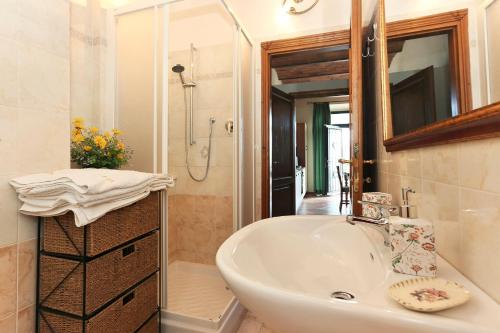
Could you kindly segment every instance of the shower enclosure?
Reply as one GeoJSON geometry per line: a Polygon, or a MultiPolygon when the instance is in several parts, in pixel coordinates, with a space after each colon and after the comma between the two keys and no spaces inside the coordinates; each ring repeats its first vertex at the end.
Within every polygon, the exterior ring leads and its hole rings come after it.
{"type": "Polygon", "coordinates": [[[77,63],[79,55],[92,55],[91,68],[72,66],[72,102],[77,106],[86,97],[99,100],[91,114],[89,126],[123,129],[123,140],[133,149],[133,156],[127,168],[140,171],[168,173],[176,178],[176,186],[168,190],[163,199],[162,300],[162,325],[167,332],[232,332],[242,309],[214,266],[217,248],[235,231],[254,220],[254,104],[253,44],[224,0],[89,0],[72,2],[72,29],[75,34],[75,44],[71,46],[77,63]],[[84,26],[89,29],[88,43],[81,44],[75,31],[84,26]],[[89,76],[90,86],[80,83],[80,77],[89,76]],[[81,96],[83,91],[92,91],[88,96],[81,96]]]}

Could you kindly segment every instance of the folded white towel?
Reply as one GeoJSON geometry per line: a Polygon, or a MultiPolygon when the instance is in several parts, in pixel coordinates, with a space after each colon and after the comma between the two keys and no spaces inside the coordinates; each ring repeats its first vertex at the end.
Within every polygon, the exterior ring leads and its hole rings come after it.
{"type": "Polygon", "coordinates": [[[157,191],[174,186],[173,178],[160,174],[153,174],[131,171],[100,169],[67,169],[45,174],[39,174],[20,177],[13,179],[10,183],[17,191],[20,199],[23,203],[20,209],[20,213],[36,216],[52,216],[61,215],[69,211],[73,211],[75,215],[75,225],[83,226],[96,220],[108,212],[129,205],[146,197],[153,191],[157,191]]]}
{"type": "Polygon", "coordinates": [[[41,216],[45,217],[62,215],[70,211],[74,212],[76,226],[81,227],[93,222],[111,211],[125,207],[134,203],[148,196],[150,192],[148,191],[137,195],[101,204],[88,207],[82,207],[75,205],[69,204],[51,209],[45,210],[40,210],[40,207],[32,206],[28,203],[24,203],[20,209],[20,212],[26,215],[37,216],[41,216]]]}
{"type": "Polygon", "coordinates": [[[68,190],[72,190],[84,194],[94,194],[107,192],[114,189],[128,188],[151,182],[156,179],[162,179],[167,180],[166,176],[162,175],[132,171],[103,169],[67,169],[55,171],[51,173],[36,174],[14,178],[10,183],[18,192],[23,194],[50,193],[51,191],[63,189],[68,190]]]}

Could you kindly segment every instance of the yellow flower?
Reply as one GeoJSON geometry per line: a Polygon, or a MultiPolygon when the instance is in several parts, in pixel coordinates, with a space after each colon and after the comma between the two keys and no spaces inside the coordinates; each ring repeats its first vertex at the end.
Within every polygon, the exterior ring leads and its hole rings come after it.
{"type": "Polygon", "coordinates": [[[96,127],[91,127],[90,130],[92,134],[95,134],[100,130],[96,127]]]}
{"type": "Polygon", "coordinates": [[[76,136],[77,134],[81,134],[81,129],[78,129],[76,128],[71,131],[72,136],[76,136]]]}
{"type": "Polygon", "coordinates": [[[116,146],[117,146],[117,149],[122,150],[124,150],[126,147],[124,143],[120,141],[119,140],[116,146]]]}
{"type": "Polygon", "coordinates": [[[75,119],[74,117],[73,124],[76,129],[82,129],[86,128],[84,126],[84,119],[80,117],[76,117],[75,119]]]}
{"type": "Polygon", "coordinates": [[[78,133],[73,136],[72,141],[75,143],[80,143],[84,141],[85,139],[83,135],[79,133],[78,133]]]}
{"type": "Polygon", "coordinates": [[[110,139],[112,136],[112,134],[108,131],[107,130],[104,134],[104,136],[108,139],[110,139]]]}
{"type": "Polygon", "coordinates": [[[99,147],[102,149],[104,149],[106,147],[107,143],[106,139],[102,136],[99,135],[94,137],[94,143],[99,147]]]}
{"type": "Polygon", "coordinates": [[[118,154],[117,157],[118,159],[122,160],[124,157],[124,155],[122,154],[118,154]]]}
{"type": "Polygon", "coordinates": [[[124,133],[120,130],[118,129],[112,129],[112,131],[114,134],[114,135],[118,136],[124,133]]]}
{"type": "Polygon", "coordinates": [[[82,148],[87,152],[91,151],[92,149],[92,147],[87,145],[82,148]]]}

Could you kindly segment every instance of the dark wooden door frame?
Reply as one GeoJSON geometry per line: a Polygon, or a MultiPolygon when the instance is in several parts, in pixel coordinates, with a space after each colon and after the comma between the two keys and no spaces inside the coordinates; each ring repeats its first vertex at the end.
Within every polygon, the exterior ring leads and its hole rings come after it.
{"type": "Polygon", "coordinates": [[[270,150],[271,146],[270,137],[271,130],[270,126],[271,104],[271,89],[272,85],[271,76],[271,57],[274,55],[299,51],[344,45],[350,45],[350,30],[342,30],[338,31],[287,39],[264,42],[261,45],[261,69],[262,101],[262,166],[261,182],[262,192],[262,218],[268,218],[270,215],[270,196],[271,182],[270,171],[271,167],[270,163],[270,150]]]}

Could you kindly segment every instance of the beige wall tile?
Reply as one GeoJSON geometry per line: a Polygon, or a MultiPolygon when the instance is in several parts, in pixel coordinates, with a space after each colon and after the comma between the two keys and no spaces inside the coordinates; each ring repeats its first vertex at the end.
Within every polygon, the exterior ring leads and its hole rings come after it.
{"type": "Polygon", "coordinates": [[[459,155],[460,185],[466,187],[498,193],[500,193],[500,173],[498,172],[500,164],[500,140],[496,139],[490,139],[478,141],[473,141],[460,144],[459,151],[459,155]]]}
{"type": "Polygon", "coordinates": [[[388,153],[385,149],[382,142],[378,143],[377,158],[378,164],[377,164],[379,171],[384,173],[388,173],[389,167],[390,162],[391,164],[391,153],[388,153]]]}
{"type": "Polygon", "coordinates": [[[31,333],[35,332],[35,325],[36,327],[35,321],[36,313],[35,306],[28,306],[28,307],[21,309],[18,313],[18,324],[17,322],[18,328],[17,333],[31,333]]]}
{"type": "Polygon", "coordinates": [[[17,158],[16,146],[18,141],[18,135],[17,131],[18,123],[18,109],[13,107],[0,106],[0,155],[5,162],[0,164],[0,175],[12,174],[16,172],[17,166],[16,162],[17,158]]]}
{"type": "Polygon", "coordinates": [[[45,108],[53,108],[67,110],[69,106],[69,59],[63,58],[41,49],[37,47],[26,45],[21,45],[19,49],[19,105],[24,108],[36,109],[45,108]]]}
{"type": "Polygon", "coordinates": [[[16,284],[17,276],[16,270],[17,262],[17,245],[13,245],[0,248],[0,318],[4,318],[16,312],[17,297],[16,293],[17,289],[17,282],[16,284]]]}
{"type": "Polygon", "coordinates": [[[499,240],[500,230],[500,196],[498,195],[474,190],[462,189],[460,192],[460,221],[463,231],[460,269],[463,273],[474,281],[489,294],[500,303],[500,285],[498,282],[500,278],[500,268],[497,255],[500,251],[500,244],[499,240]]]}
{"type": "Polygon", "coordinates": [[[233,141],[234,141],[232,137],[220,137],[215,139],[217,147],[217,155],[216,157],[217,161],[216,166],[224,166],[233,167],[233,141]]]}
{"type": "Polygon", "coordinates": [[[37,238],[37,234],[38,230],[37,227],[38,225],[36,217],[29,216],[19,213],[18,214],[18,241],[19,243],[37,238]]]}
{"type": "Polygon", "coordinates": [[[9,106],[16,106],[18,102],[18,75],[17,66],[18,46],[15,41],[6,39],[0,38],[0,74],[1,72],[0,81],[0,105],[9,106]]]}
{"type": "Polygon", "coordinates": [[[19,243],[18,248],[18,308],[22,308],[34,304],[36,300],[36,256],[37,240],[34,239],[26,242],[19,243]]]}
{"type": "Polygon", "coordinates": [[[15,176],[12,174],[7,174],[0,177],[0,246],[10,245],[16,243],[18,239],[18,221],[17,214],[18,201],[15,192],[8,183],[9,180],[15,176]]]}
{"type": "Polygon", "coordinates": [[[47,4],[45,1],[29,0],[18,0],[18,7],[19,15],[23,17],[28,18],[33,21],[38,22],[46,22],[47,18],[47,4]]]}
{"type": "Polygon", "coordinates": [[[390,158],[388,162],[388,173],[398,175],[403,175],[403,176],[407,174],[407,162],[406,153],[407,152],[404,151],[400,152],[394,152],[390,154],[390,158]]]}
{"type": "Polygon", "coordinates": [[[16,317],[18,317],[17,332],[34,332],[34,316],[36,260],[36,224],[33,218],[23,216],[17,213],[19,203],[13,190],[8,184],[9,180],[19,175],[69,167],[69,99],[70,88],[69,75],[69,2],[65,0],[1,0],[0,5],[0,106],[0,155],[4,159],[0,169],[0,332],[16,333],[16,317]]]}
{"type": "Polygon", "coordinates": [[[421,151],[418,149],[413,149],[415,150],[410,150],[406,151],[407,169],[407,175],[411,177],[421,177],[422,175],[421,151]]]}
{"type": "Polygon", "coordinates": [[[172,256],[168,261],[180,260],[199,263],[210,264],[215,264],[215,255],[219,247],[225,239],[231,235],[233,231],[232,210],[232,197],[227,197],[200,195],[169,195],[169,211],[168,215],[169,229],[169,252],[172,256]]]}
{"type": "Polygon", "coordinates": [[[17,34],[18,29],[19,25],[19,20],[17,8],[17,0],[2,0],[0,3],[0,37],[10,39],[14,39],[17,34]]]}
{"type": "Polygon", "coordinates": [[[458,185],[458,144],[453,144],[451,145],[445,145],[426,148],[421,150],[422,156],[421,155],[422,163],[422,176],[424,179],[431,180],[454,185],[458,185]]]}
{"type": "Polygon", "coordinates": [[[390,193],[392,196],[392,201],[394,205],[402,204],[401,203],[401,187],[402,189],[401,180],[401,175],[389,174],[387,176],[387,193],[390,193]]]}
{"type": "Polygon", "coordinates": [[[434,225],[436,240],[436,244],[439,254],[446,258],[454,265],[458,265],[461,260],[461,237],[462,233],[459,221],[459,191],[458,187],[440,183],[424,181],[423,185],[421,205],[419,208],[419,215],[423,218],[430,220],[434,225]]]}
{"type": "MultiPolygon", "coordinates": [[[[492,254],[500,252],[500,245],[498,241],[500,218],[500,198],[498,186],[500,179],[496,170],[500,161],[497,156],[500,149],[500,138],[491,139],[448,145],[406,151],[407,167],[408,176],[397,177],[398,175],[383,173],[383,167],[379,168],[379,184],[378,190],[398,195],[400,186],[411,186],[419,192],[416,197],[420,217],[428,219],[434,223],[438,253],[495,299],[500,302],[500,288],[497,282],[500,278],[500,270],[492,254]]],[[[392,172],[400,172],[392,165],[392,172]]]]}
{"type": "Polygon", "coordinates": [[[14,313],[4,318],[0,318],[0,332],[11,333],[15,333],[16,331],[16,314],[14,313]]]}
{"type": "Polygon", "coordinates": [[[69,166],[69,115],[68,111],[64,111],[32,109],[21,109],[19,113],[18,121],[20,125],[18,131],[18,137],[27,138],[31,140],[19,140],[16,150],[18,154],[18,172],[26,174],[27,173],[45,172],[69,166]],[[42,128],[45,135],[33,134],[40,133],[42,128]]]}
{"type": "Polygon", "coordinates": [[[378,188],[377,190],[381,192],[388,193],[388,177],[387,173],[383,172],[382,173],[379,169],[377,174],[378,180],[378,188]]]}

